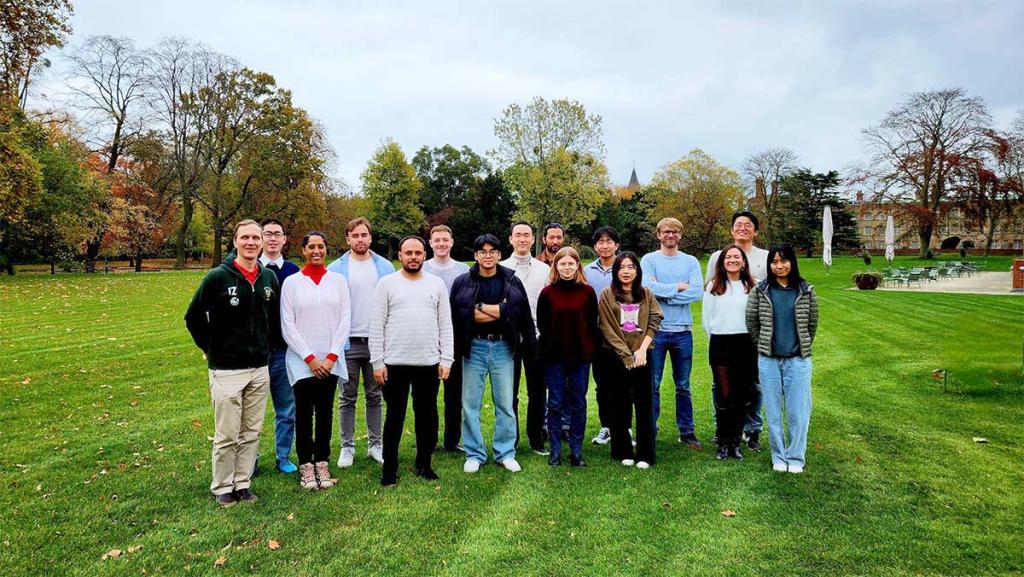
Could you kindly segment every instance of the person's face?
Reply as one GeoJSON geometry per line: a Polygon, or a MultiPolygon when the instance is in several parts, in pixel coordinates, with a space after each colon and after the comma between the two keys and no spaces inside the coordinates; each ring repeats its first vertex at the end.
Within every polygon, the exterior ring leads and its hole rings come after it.
{"type": "Polygon", "coordinates": [[[346,240],[351,250],[356,254],[363,255],[369,251],[372,240],[368,227],[361,223],[350,231],[346,233],[346,240]]]}
{"type": "Polygon", "coordinates": [[[256,224],[250,224],[239,228],[235,235],[233,243],[236,250],[237,255],[245,259],[257,259],[262,248],[262,231],[260,226],[256,224]]]}
{"type": "Polygon", "coordinates": [[[425,255],[425,250],[422,244],[418,240],[410,239],[405,241],[399,249],[399,259],[404,271],[411,273],[415,273],[420,271],[425,255]]]}
{"type": "Polygon", "coordinates": [[[752,221],[748,218],[750,217],[742,216],[737,218],[733,224],[731,232],[733,238],[737,243],[742,242],[750,242],[757,236],[757,232],[752,221]]]}
{"type": "Polygon", "coordinates": [[[528,253],[534,242],[534,235],[530,227],[524,224],[521,224],[514,227],[511,232],[510,241],[516,253],[528,253]]]}
{"type": "Polygon", "coordinates": [[[594,247],[595,251],[600,258],[605,259],[612,258],[617,252],[620,245],[607,236],[603,236],[595,243],[594,247]]]}
{"type": "Polygon", "coordinates": [[[475,259],[480,268],[486,271],[492,270],[496,267],[501,255],[500,251],[491,245],[485,243],[481,249],[475,252],[475,259]]]}
{"type": "Polygon", "coordinates": [[[309,237],[306,245],[302,249],[303,254],[307,263],[314,266],[322,266],[326,258],[327,251],[324,239],[318,235],[313,235],[309,237]]]}
{"type": "Polygon", "coordinates": [[[657,232],[657,237],[664,248],[674,249],[678,246],[680,235],[680,231],[673,228],[663,228],[657,232]]]}
{"type": "Polygon", "coordinates": [[[723,258],[723,264],[727,273],[739,273],[742,269],[744,265],[743,256],[740,250],[736,248],[732,248],[726,252],[723,258]]]}
{"type": "Polygon", "coordinates": [[[448,256],[453,245],[453,240],[451,234],[442,230],[431,235],[430,240],[430,245],[433,252],[436,257],[445,258],[448,256]]]}
{"type": "Polygon", "coordinates": [[[572,280],[574,279],[579,268],[579,263],[573,258],[567,255],[561,258],[556,264],[556,269],[559,276],[562,280],[572,280]]]}
{"type": "Polygon", "coordinates": [[[275,223],[270,223],[263,227],[262,235],[264,246],[264,252],[275,255],[279,254],[287,240],[282,227],[275,223]]]}
{"type": "Polygon", "coordinates": [[[625,258],[620,264],[617,274],[617,278],[622,285],[629,285],[634,281],[637,275],[636,264],[631,258],[625,258]]]}
{"type": "Polygon", "coordinates": [[[773,274],[777,277],[788,278],[792,267],[790,261],[786,259],[784,259],[781,253],[776,253],[770,265],[773,274]]]}
{"type": "Polygon", "coordinates": [[[557,253],[557,251],[561,249],[564,241],[564,232],[558,228],[550,228],[543,239],[544,246],[549,253],[557,253]]]}

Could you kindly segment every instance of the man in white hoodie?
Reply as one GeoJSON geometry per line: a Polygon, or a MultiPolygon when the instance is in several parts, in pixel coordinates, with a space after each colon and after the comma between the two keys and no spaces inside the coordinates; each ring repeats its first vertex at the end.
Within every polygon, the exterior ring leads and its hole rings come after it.
{"type": "MultiPolygon", "coordinates": [[[[537,454],[546,455],[544,427],[546,404],[546,390],[541,362],[531,356],[516,355],[513,380],[514,388],[513,406],[517,425],[516,447],[519,441],[519,382],[525,366],[526,383],[528,399],[527,404],[526,432],[531,447],[537,454]]],[[[512,224],[509,241],[513,248],[513,254],[499,264],[512,270],[525,287],[535,327],[537,315],[537,303],[541,292],[547,284],[550,269],[547,265],[532,257],[531,252],[535,239],[533,227],[527,221],[518,221],[512,224]]]]}

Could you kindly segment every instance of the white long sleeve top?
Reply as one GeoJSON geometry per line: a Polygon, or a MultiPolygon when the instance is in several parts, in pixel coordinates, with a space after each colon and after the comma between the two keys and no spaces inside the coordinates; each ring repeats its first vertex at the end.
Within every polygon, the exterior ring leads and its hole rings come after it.
{"type": "Polygon", "coordinates": [[[743,283],[739,280],[727,282],[726,291],[721,295],[713,295],[706,289],[703,295],[701,316],[703,328],[708,335],[720,335],[743,334],[748,332],[746,324],[746,305],[749,294],[744,291],[743,283]]]}
{"type": "Polygon", "coordinates": [[[314,376],[305,360],[310,354],[321,360],[332,354],[338,357],[331,371],[343,381],[348,378],[344,354],[348,342],[351,318],[351,301],[347,282],[341,274],[327,271],[317,285],[309,276],[302,273],[293,274],[286,279],[281,290],[281,312],[282,334],[288,346],[286,357],[286,367],[290,384],[294,385],[299,380],[314,376]]]}
{"type": "MultiPolygon", "coordinates": [[[[518,257],[513,253],[510,257],[500,262],[499,264],[513,270],[524,286],[527,296],[535,326],[537,325],[537,309],[540,292],[548,285],[550,267],[537,259],[532,257],[518,257]]],[[[539,328],[536,333],[539,337],[539,328]]]]}
{"type": "Polygon", "coordinates": [[[377,284],[370,313],[369,336],[370,360],[375,371],[390,365],[429,366],[437,364],[449,368],[454,360],[454,335],[448,291],[444,283],[439,277],[424,272],[418,280],[410,280],[400,272],[382,278],[377,284]]]}

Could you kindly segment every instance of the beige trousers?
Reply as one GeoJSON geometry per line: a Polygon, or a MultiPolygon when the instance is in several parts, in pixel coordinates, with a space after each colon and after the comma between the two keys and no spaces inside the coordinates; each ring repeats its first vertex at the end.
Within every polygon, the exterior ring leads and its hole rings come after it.
{"type": "Polygon", "coordinates": [[[215,496],[250,487],[250,481],[257,457],[259,436],[266,412],[266,400],[269,394],[269,373],[267,365],[259,368],[231,370],[209,370],[210,391],[214,410],[215,430],[212,453],[212,476],[211,491],[215,496]]]}

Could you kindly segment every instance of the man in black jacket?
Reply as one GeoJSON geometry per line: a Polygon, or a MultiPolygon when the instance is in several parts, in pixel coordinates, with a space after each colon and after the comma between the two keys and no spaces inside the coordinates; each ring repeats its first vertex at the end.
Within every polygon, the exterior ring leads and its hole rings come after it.
{"type": "Polygon", "coordinates": [[[213,443],[211,491],[221,506],[228,507],[239,501],[256,501],[256,495],[250,490],[250,481],[257,455],[259,435],[265,415],[269,384],[268,362],[271,342],[280,330],[279,307],[279,283],[274,273],[260,265],[258,259],[262,245],[262,229],[256,221],[244,220],[235,225],[234,244],[237,253],[206,275],[196,292],[185,315],[186,325],[196,345],[203,351],[208,363],[210,391],[214,409],[215,434],[213,443]]]}
{"type": "Polygon", "coordinates": [[[463,447],[466,453],[465,473],[476,473],[488,457],[482,434],[480,419],[485,381],[489,375],[495,411],[495,425],[493,448],[495,461],[511,472],[519,472],[521,468],[515,457],[516,420],[513,409],[513,356],[518,353],[530,356],[536,355],[536,333],[525,289],[512,270],[498,265],[501,255],[501,243],[493,234],[483,234],[474,241],[476,265],[455,280],[450,293],[456,348],[456,362],[463,362],[462,427],[463,447]]]}

